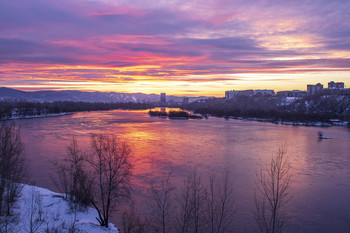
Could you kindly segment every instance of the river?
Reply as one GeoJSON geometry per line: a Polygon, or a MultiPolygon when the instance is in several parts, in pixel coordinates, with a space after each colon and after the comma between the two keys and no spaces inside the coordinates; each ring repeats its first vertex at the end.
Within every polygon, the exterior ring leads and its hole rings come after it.
{"type": "Polygon", "coordinates": [[[350,129],[343,127],[335,127],[325,128],[283,125],[259,122],[234,120],[212,117],[200,120],[172,120],[148,116],[146,111],[113,110],[115,111],[84,112],[58,117],[16,120],[16,124],[21,126],[21,134],[29,164],[31,179],[36,185],[56,190],[50,177],[54,174],[53,163],[65,155],[66,147],[75,135],[81,148],[88,148],[90,135],[98,133],[114,134],[132,146],[134,161],[133,175],[134,195],[138,205],[142,206],[149,195],[149,186],[171,171],[175,180],[180,181],[193,171],[195,165],[204,178],[211,173],[229,170],[234,182],[237,215],[236,215],[237,229],[251,231],[254,221],[252,214],[254,199],[254,184],[257,170],[268,163],[272,155],[282,145],[287,145],[289,159],[292,169],[292,179],[291,192],[293,196],[289,204],[288,212],[291,216],[292,230],[300,232],[350,232],[350,129]],[[332,139],[319,141],[316,135],[319,130],[332,139]]]}

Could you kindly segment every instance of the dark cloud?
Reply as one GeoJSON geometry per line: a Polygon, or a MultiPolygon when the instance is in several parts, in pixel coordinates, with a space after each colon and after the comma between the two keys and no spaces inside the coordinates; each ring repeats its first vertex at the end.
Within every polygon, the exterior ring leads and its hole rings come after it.
{"type": "Polygon", "coordinates": [[[179,43],[195,46],[207,46],[219,48],[223,49],[238,50],[259,50],[258,43],[255,41],[249,38],[237,37],[221,37],[223,38],[207,39],[194,39],[192,38],[184,39],[179,43]]]}
{"type": "Polygon", "coordinates": [[[165,10],[163,11],[156,11],[152,10],[143,15],[137,16],[132,15],[128,14],[118,14],[96,15],[89,19],[97,19],[95,22],[95,26],[101,26],[109,33],[117,34],[140,35],[172,35],[178,33],[184,33],[195,27],[197,27],[204,23],[203,22],[194,20],[188,20],[181,18],[175,14],[170,11],[165,10]]]}
{"type": "Polygon", "coordinates": [[[134,66],[138,64],[135,62],[118,61],[109,61],[107,62],[101,63],[101,65],[103,65],[111,67],[123,67],[134,66]]]}
{"type": "Polygon", "coordinates": [[[143,46],[137,45],[139,46],[128,46],[131,52],[148,52],[156,54],[166,55],[168,57],[180,57],[185,56],[187,57],[200,56],[204,54],[203,52],[197,49],[188,49],[183,47],[181,48],[178,47],[174,48],[169,47],[165,46],[143,46]]]}
{"type": "Polygon", "coordinates": [[[44,50],[43,49],[43,48],[40,44],[33,42],[20,39],[19,39],[0,38],[0,56],[9,55],[21,55],[30,54],[44,50]]]}
{"type": "Polygon", "coordinates": [[[0,63],[12,62],[41,63],[45,64],[49,63],[68,64],[79,64],[78,60],[71,56],[70,56],[73,51],[77,52],[76,48],[72,48],[67,55],[65,52],[66,48],[58,46],[53,46],[48,44],[29,41],[24,40],[20,39],[0,38],[0,63]]]}

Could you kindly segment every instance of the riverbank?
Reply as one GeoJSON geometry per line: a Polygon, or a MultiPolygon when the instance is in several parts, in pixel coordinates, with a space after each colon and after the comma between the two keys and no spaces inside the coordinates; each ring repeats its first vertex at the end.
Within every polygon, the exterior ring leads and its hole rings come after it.
{"type": "Polygon", "coordinates": [[[58,113],[48,114],[32,115],[28,115],[14,116],[4,119],[0,119],[0,121],[12,120],[25,119],[41,118],[50,117],[55,117],[67,115],[71,115],[75,113],[78,113],[76,112],[65,112],[63,113],[58,113]]]}
{"type": "Polygon", "coordinates": [[[328,122],[312,122],[286,121],[276,120],[264,118],[250,118],[238,117],[228,116],[224,116],[225,119],[232,119],[246,121],[252,121],[267,122],[277,124],[289,125],[300,126],[305,126],[324,127],[339,126],[346,127],[350,127],[349,122],[344,121],[340,121],[336,120],[328,122]]]}
{"type": "MultiPolygon", "coordinates": [[[[163,118],[176,119],[199,119],[208,118],[208,116],[225,118],[226,120],[231,119],[246,121],[250,121],[267,122],[277,124],[287,125],[302,126],[325,127],[337,126],[346,127],[350,127],[350,122],[337,120],[331,120],[328,122],[314,122],[310,121],[306,122],[296,121],[288,121],[278,120],[266,118],[244,117],[226,116],[217,116],[209,114],[191,114],[186,111],[176,111],[168,113],[164,113],[159,111],[152,111],[150,110],[147,114],[153,117],[155,116],[163,118]]],[[[0,119],[0,121],[12,120],[41,118],[50,117],[57,117],[67,115],[71,115],[80,112],[87,112],[85,111],[79,111],[75,112],[67,112],[48,114],[35,115],[17,116],[12,117],[4,119],[0,119]]],[[[95,110],[98,111],[113,111],[111,110],[95,110]]],[[[121,109],[124,110],[135,110],[133,109],[121,109]]]]}
{"type": "Polygon", "coordinates": [[[42,188],[30,185],[23,185],[21,195],[14,206],[14,215],[16,218],[16,223],[10,224],[9,222],[8,229],[14,230],[10,232],[59,232],[63,233],[74,232],[83,232],[90,233],[88,232],[103,233],[119,233],[117,227],[110,223],[109,228],[101,227],[96,219],[97,213],[95,209],[89,207],[83,211],[78,210],[74,211],[69,208],[69,203],[64,198],[63,194],[53,192],[47,189],[42,188]]]}
{"type": "Polygon", "coordinates": [[[332,119],[327,122],[300,121],[288,121],[278,120],[270,118],[243,117],[227,116],[220,116],[209,114],[200,113],[194,114],[189,110],[185,109],[165,111],[167,110],[165,108],[163,111],[155,110],[150,109],[148,115],[152,117],[156,117],[174,119],[199,119],[208,118],[208,116],[215,117],[225,118],[227,120],[232,119],[246,121],[250,121],[267,122],[277,124],[287,125],[302,126],[326,127],[337,126],[350,127],[349,122],[345,121],[341,121],[337,119],[332,119]]]}
{"type": "Polygon", "coordinates": [[[54,102],[32,102],[0,101],[0,120],[7,120],[20,119],[35,118],[66,115],[79,112],[94,111],[101,111],[121,109],[128,109],[143,110],[152,108],[155,104],[143,103],[116,103],[92,102],[94,103],[86,102],[76,102],[72,101],[54,102]]]}

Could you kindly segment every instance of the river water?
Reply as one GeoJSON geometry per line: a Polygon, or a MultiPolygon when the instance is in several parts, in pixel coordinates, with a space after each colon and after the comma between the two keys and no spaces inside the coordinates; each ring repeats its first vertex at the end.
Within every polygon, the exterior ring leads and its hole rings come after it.
{"type": "Polygon", "coordinates": [[[50,177],[54,175],[53,164],[65,155],[66,147],[75,135],[81,148],[88,148],[91,134],[101,133],[117,135],[121,139],[129,142],[133,149],[134,161],[133,175],[134,193],[137,205],[142,206],[147,200],[150,185],[171,171],[175,181],[181,181],[192,172],[195,166],[204,178],[212,172],[219,173],[227,169],[234,180],[236,207],[236,224],[239,231],[251,231],[254,224],[252,213],[254,200],[254,184],[257,170],[268,163],[272,155],[282,145],[287,145],[289,159],[292,169],[292,184],[290,189],[293,196],[289,204],[288,212],[291,217],[292,231],[303,232],[350,232],[350,129],[343,127],[317,128],[313,127],[282,125],[250,121],[230,120],[212,117],[200,120],[172,120],[148,116],[146,111],[133,111],[115,110],[114,111],[84,112],[58,117],[16,120],[16,123],[21,126],[21,134],[29,164],[31,179],[36,185],[56,190],[50,177]],[[319,130],[332,139],[319,141],[316,135],[319,130]]]}

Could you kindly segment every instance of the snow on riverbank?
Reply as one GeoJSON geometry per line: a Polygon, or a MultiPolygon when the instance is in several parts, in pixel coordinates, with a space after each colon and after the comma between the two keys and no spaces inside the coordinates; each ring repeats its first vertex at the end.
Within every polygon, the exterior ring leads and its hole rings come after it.
{"type": "Polygon", "coordinates": [[[32,115],[13,115],[12,117],[1,119],[2,120],[11,120],[24,119],[41,118],[50,117],[54,117],[68,115],[74,114],[76,112],[64,112],[60,113],[52,113],[48,114],[32,115]]]}
{"type": "Polygon", "coordinates": [[[228,116],[224,116],[225,120],[232,119],[246,121],[251,121],[268,122],[278,124],[288,125],[301,126],[308,126],[323,127],[340,126],[349,127],[350,122],[337,120],[330,120],[330,122],[307,122],[287,121],[281,121],[265,118],[248,118],[240,117],[228,116]]]}
{"type": "Polygon", "coordinates": [[[109,224],[109,228],[101,227],[96,219],[97,214],[96,210],[92,208],[88,208],[84,211],[72,211],[69,207],[68,202],[64,199],[62,194],[56,193],[46,189],[28,185],[24,185],[21,196],[15,206],[15,212],[20,214],[20,223],[15,226],[17,232],[30,232],[31,225],[34,232],[62,232],[60,233],[71,232],[118,233],[118,229],[113,224],[109,224]]]}

